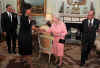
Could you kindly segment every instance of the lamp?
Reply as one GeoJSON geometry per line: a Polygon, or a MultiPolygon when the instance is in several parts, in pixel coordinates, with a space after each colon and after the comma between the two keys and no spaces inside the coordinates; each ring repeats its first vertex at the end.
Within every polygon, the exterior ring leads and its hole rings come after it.
{"type": "Polygon", "coordinates": [[[52,15],[50,14],[46,14],[46,16],[45,20],[50,21],[52,20],[52,15]]]}

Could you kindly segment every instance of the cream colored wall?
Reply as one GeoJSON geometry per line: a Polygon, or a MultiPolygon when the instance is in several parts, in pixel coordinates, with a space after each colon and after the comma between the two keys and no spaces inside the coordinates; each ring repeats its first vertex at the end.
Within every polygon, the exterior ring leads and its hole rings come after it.
{"type": "MultiPolygon", "coordinates": [[[[16,11],[17,11],[17,0],[2,0],[2,1],[4,5],[3,4],[4,9],[6,6],[6,4],[11,4],[16,11]]],[[[3,13],[5,10],[5,8],[4,10],[3,8],[3,13]]]]}
{"type": "MultiPolygon", "coordinates": [[[[66,8],[68,5],[66,0],[51,0],[47,0],[47,13],[51,13],[54,14],[58,13],[59,10],[62,3],[62,1],[66,2],[64,4],[66,5],[64,7],[66,11],[66,8]]],[[[94,5],[96,13],[96,17],[99,17],[100,19],[100,0],[94,0],[94,5]]],[[[4,6],[7,4],[11,4],[13,7],[14,8],[17,10],[17,0],[1,0],[4,1],[4,6]]],[[[90,0],[87,0],[87,1],[86,5],[82,6],[80,6],[80,9],[82,13],[84,7],[88,7],[88,11],[90,8],[90,0]]],[[[41,22],[44,23],[44,17],[40,16],[41,17],[36,17],[36,19],[37,19],[40,24],[41,22]]],[[[70,7],[71,7],[71,6],[70,5],[70,7]]],[[[3,11],[4,11],[4,10],[3,9],[3,11]]]]}
{"type": "Polygon", "coordinates": [[[95,0],[96,2],[95,3],[95,7],[96,17],[100,19],[100,0],[95,0]]]}
{"type": "MultiPolygon", "coordinates": [[[[59,11],[62,1],[65,1],[65,7],[64,5],[65,9],[68,5],[66,1],[67,0],[47,0],[47,13],[57,13],[59,11]]],[[[13,7],[14,8],[17,10],[17,0],[3,0],[1,1],[5,1],[5,5],[4,6],[7,4],[11,4],[13,7]]],[[[99,8],[100,10],[100,0],[94,0],[94,5],[96,12],[96,17],[100,11],[99,8]]],[[[88,7],[89,10],[90,6],[90,0],[87,0],[87,1],[86,5],[82,6],[80,6],[81,11],[84,11],[82,10],[84,7],[88,7]]]]}
{"type": "MultiPolygon", "coordinates": [[[[47,13],[51,13],[55,12],[56,8],[56,3],[55,5],[56,1],[57,0],[47,0],[47,13]]],[[[17,12],[17,0],[5,0],[5,4],[4,7],[5,7],[6,4],[10,4],[14,7],[12,8],[15,8],[17,12]]],[[[4,9],[3,11],[5,11],[4,9]]],[[[3,1],[4,1],[4,0],[3,0],[3,1]]]]}

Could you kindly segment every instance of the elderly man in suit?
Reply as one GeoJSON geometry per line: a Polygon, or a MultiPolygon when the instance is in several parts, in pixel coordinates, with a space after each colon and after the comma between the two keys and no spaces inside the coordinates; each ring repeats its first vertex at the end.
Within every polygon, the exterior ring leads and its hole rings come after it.
{"type": "Polygon", "coordinates": [[[6,38],[6,40],[8,48],[8,53],[12,54],[10,53],[16,53],[16,38],[17,36],[16,31],[18,22],[17,19],[17,15],[13,14],[12,11],[12,6],[9,4],[7,4],[6,7],[6,12],[2,13],[1,18],[1,23],[3,34],[6,38]],[[11,44],[11,39],[12,41],[12,47],[11,44]]]}
{"type": "Polygon", "coordinates": [[[82,66],[86,63],[85,62],[88,58],[88,56],[92,48],[93,48],[96,37],[96,32],[98,28],[100,21],[95,18],[94,19],[95,12],[92,10],[88,12],[88,14],[87,19],[83,20],[82,25],[82,47],[81,51],[82,49],[81,56],[81,62],[80,66],[82,66]]]}

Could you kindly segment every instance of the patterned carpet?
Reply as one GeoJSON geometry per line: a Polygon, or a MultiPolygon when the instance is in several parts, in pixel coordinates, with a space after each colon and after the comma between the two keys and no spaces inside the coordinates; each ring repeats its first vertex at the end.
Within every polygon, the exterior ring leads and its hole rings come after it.
{"type": "MultiPolygon", "coordinates": [[[[27,62],[23,62],[21,59],[23,58],[21,57],[16,54],[8,54],[7,52],[7,48],[5,42],[1,42],[3,43],[0,43],[0,68],[30,68],[28,63],[27,62]],[[20,58],[20,62],[19,60],[20,58]]],[[[79,63],[80,65],[80,60],[81,48],[80,50],[81,46],[82,45],[76,45],[66,44],[65,47],[64,53],[63,64],[61,68],[80,68],[79,63]]],[[[40,59],[39,57],[38,59],[38,53],[34,52],[33,53],[32,59],[33,61],[33,68],[56,68],[56,65],[55,65],[51,63],[52,64],[47,63],[48,61],[48,55],[46,54],[42,54],[40,59]]],[[[83,68],[100,68],[100,57],[97,55],[96,54],[94,50],[92,50],[91,55],[90,53],[89,58],[86,62],[86,63],[83,68]]],[[[52,60],[53,62],[53,57],[51,58],[52,60]]]]}

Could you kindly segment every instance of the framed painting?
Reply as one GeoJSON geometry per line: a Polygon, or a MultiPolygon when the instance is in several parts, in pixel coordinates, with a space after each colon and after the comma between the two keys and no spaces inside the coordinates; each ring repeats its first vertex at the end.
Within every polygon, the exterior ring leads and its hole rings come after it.
{"type": "Polygon", "coordinates": [[[70,6],[71,5],[76,2],[78,2],[80,6],[81,5],[85,5],[86,4],[86,0],[67,0],[67,2],[70,6]]]}
{"type": "Polygon", "coordinates": [[[45,16],[46,14],[46,0],[17,0],[17,5],[18,13],[21,14],[23,9],[24,7],[24,9],[28,7],[30,4],[32,8],[32,15],[35,16],[45,16]]]}

